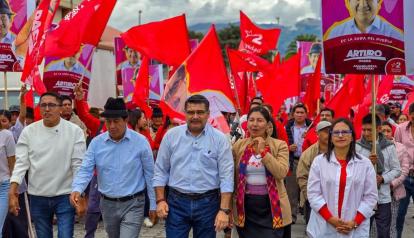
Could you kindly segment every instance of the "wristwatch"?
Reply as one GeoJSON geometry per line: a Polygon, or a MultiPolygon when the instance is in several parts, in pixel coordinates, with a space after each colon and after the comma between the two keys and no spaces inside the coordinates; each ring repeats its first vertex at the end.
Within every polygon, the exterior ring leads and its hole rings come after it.
{"type": "Polygon", "coordinates": [[[223,212],[227,215],[229,215],[231,213],[231,209],[220,208],[219,210],[223,212]]]}

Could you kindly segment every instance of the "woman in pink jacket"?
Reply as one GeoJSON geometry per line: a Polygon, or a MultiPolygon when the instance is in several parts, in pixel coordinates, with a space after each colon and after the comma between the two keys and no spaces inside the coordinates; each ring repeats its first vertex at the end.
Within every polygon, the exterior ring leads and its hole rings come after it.
{"type": "Polygon", "coordinates": [[[399,204],[399,200],[406,196],[406,192],[403,183],[409,172],[409,167],[410,163],[413,163],[407,151],[406,147],[402,144],[393,140],[393,134],[392,125],[387,121],[382,122],[381,130],[385,137],[389,140],[394,141],[397,150],[397,155],[400,162],[401,170],[402,171],[400,176],[396,178],[391,182],[392,196],[391,211],[392,215],[390,237],[395,238],[397,237],[396,222],[398,211],[399,204]]]}

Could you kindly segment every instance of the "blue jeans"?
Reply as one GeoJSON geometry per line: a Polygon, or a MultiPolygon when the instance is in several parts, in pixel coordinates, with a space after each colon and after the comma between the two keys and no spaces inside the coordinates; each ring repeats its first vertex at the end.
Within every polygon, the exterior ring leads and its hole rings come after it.
{"type": "Polygon", "coordinates": [[[9,180],[5,180],[0,183],[0,238],[2,237],[1,231],[2,231],[5,220],[8,213],[8,203],[9,201],[8,196],[10,184],[9,180]]]}
{"type": "Polygon", "coordinates": [[[196,200],[180,196],[175,192],[170,190],[167,201],[169,208],[169,212],[166,221],[166,236],[169,238],[184,238],[189,236],[190,229],[193,228],[193,238],[215,238],[216,234],[214,225],[215,219],[219,209],[220,203],[219,194],[213,194],[196,200]]]}
{"type": "Polygon", "coordinates": [[[35,225],[37,237],[46,238],[53,238],[53,219],[54,213],[57,218],[58,234],[58,238],[72,238],[74,233],[74,225],[75,209],[71,205],[69,199],[69,195],[64,195],[52,197],[47,197],[30,195],[30,207],[31,211],[32,219],[35,225]]]}
{"type": "Polygon", "coordinates": [[[404,182],[404,186],[406,190],[406,197],[400,200],[400,203],[398,211],[397,219],[396,223],[397,223],[396,229],[397,227],[397,237],[400,238],[402,237],[403,228],[404,224],[405,218],[410,201],[410,198],[413,198],[414,201],[414,178],[412,177],[407,177],[404,182]]]}

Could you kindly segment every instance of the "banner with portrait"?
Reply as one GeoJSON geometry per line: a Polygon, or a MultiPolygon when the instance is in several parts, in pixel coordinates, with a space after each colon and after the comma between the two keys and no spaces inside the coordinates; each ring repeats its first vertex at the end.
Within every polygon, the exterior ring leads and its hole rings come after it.
{"type": "Polygon", "coordinates": [[[401,76],[399,75],[394,77],[393,87],[390,93],[389,97],[389,101],[394,103],[399,102],[402,106],[406,102],[408,94],[412,92],[414,92],[414,76],[401,76]]]}
{"type": "Polygon", "coordinates": [[[94,46],[90,45],[83,45],[79,51],[74,55],[70,57],[63,58],[51,57],[45,57],[45,66],[44,70],[43,79],[45,85],[48,91],[53,91],[58,93],[61,95],[66,95],[74,98],[73,90],[76,84],[82,81],[82,87],[86,93],[85,98],[86,100],[88,93],[91,76],[91,71],[92,59],[94,51],[94,46]]]}
{"type": "MultiPolygon", "coordinates": [[[[132,80],[136,80],[132,76],[137,73],[140,67],[141,63],[141,57],[139,53],[131,48],[127,47],[121,37],[115,37],[114,42],[115,40],[115,55],[116,69],[117,85],[125,85],[124,81],[125,82],[129,82],[132,80]]],[[[128,95],[124,91],[124,95],[128,95]]]]}
{"type": "Polygon", "coordinates": [[[0,71],[4,71],[21,72],[24,64],[24,59],[27,49],[28,38],[30,31],[31,24],[29,24],[28,20],[33,13],[36,7],[35,0],[0,0],[0,22],[1,20],[0,29],[0,71]]]}
{"type": "MultiPolygon", "coordinates": [[[[163,66],[160,64],[149,65],[150,84],[149,85],[149,99],[155,104],[160,101],[164,88],[163,66]]],[[[136,81],[138,71],[133,69],[129,68],[124,70],[123,74],[122,86],[123,90],[124,100],[127,103],[132,102],[133,95],[135,86],[135,79],[136,81]]]]}
{"type": "MultiPolygon", "coordinates": [[[[308,79],[313,76],[319,57],[322,53],[322,44],[319,42],[311,42],[297,41],[298,50],[300,55],[300,72],[301,76],[300,87],[301,88],[300,95],[302,99],[306,92],[308,79]]],[[[322,72],[320,86],[321,97],[325,98],[328,102],[330,100],[338,88],[339,86],[339,77],[333,74],[324,74],[325,70],[323,67],[320,72],[322,72]]]]}
{"type": "MultiPolygon", "coordinates": [[[[135,85],[135,81],[141,65],[141,58],[140,53],[128,47],[120,37],[115,37],[115,56],[116,66],[117,80],[117,84],[122,86],[121,88],[123,93],[124,99],[126,103],[131,102],[134,90],[135,85]]],[[[154,64],[149,66],[150,82],[150,90],[149,99],[155,103],[160,100],[161,96],[163,92],[164,86],[163,66],[160,64],[154,64]]]]}
{"type": "Polygon", "coordinates": [[[323,36],[324,58],[326,73],[331,74],[379,74],[402,75],[406,74],[404,36],[404,0],[372,0],[366,1],[366,5],[359,4],[360,0],[322,0],[322,26],[323,36]]]}
{"type": "Polygon", "coordinates": [[[414,75],[414,13],[413,15],[414,7],[414,1],[410,0],[404,0],[404,26],[405,30],[404,34],[405,38],[405,48],[406,56],[405,54],[406,64],[406,74],[409,75],[414,75]]]}

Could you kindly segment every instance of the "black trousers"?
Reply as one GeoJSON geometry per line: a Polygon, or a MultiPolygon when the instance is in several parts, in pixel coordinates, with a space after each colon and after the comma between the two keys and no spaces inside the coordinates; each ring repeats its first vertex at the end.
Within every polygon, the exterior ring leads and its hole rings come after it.
{"type": "Polygon", "coordinates": [[[3,238],[28,238],[28,222],[26,208],[24,197],[24,193],[20,194],[19,195],[19,201],[20,209],[18,217],[11,214],[8,214],[5,221],[2,232],[3,238]]]}
{"type": "Polygon", "coordinates": [[[378,204],[377,209],[374,214],[371,218],[370,223],[372,227],[372,225],[375,219],[376,224],[377,234],[377,238],[388,238],[390,237],[391,215],[391,203],[387,203],[385,204],[378,204]]]}

